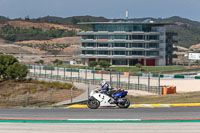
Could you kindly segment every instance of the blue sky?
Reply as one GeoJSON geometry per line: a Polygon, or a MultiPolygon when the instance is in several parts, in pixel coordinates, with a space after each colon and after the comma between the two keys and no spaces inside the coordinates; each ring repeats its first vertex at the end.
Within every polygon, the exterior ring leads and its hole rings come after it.
{"type": "Polygon", "coordinates": [[[62,17],[79,16],[87,15],[96,16],[103,16],[107,18],[117,18],[124,17],[127,9],[129,10],[129,17],[132,18],[150,17],[154,17],[158,18],[159,17],[164,18],[174,16],[180,16],[186,18],[192,19],[193,20],[200,21],[200,14],[199,16],[200,8],[200,0],[0,0],[0,15],[5,16],[11,18],[16,18],[28,16],[31,18],[47,16],[47,15],[54,16],[62,17]]]}

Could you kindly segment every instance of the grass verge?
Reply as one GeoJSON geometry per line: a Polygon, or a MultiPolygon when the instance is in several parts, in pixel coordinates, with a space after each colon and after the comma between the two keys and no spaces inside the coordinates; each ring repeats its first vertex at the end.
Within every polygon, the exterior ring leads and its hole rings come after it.
{"type": "MultiPolygon", "coordinates": [[[[70,98],[70,89],[72,86],[72,84],[67,83],[55,82],[51,82],[32,80],[17,81],[13,80],[1,80],[0,83],[0,106],[2,107],[15,106],[26,106],[27,104],[27,98],[28,100],[28,105],[31,106],[37,106],[39,107],[45,105],[49,105],[58,102],[71,99],[70,98]]],[[[74,97],[76,97],[83,93],[83,90],[81,90],[77,88],[73,88],[72,95],[74,97]]]]}
{"type": "Polygon", "coordinates": [[[132,104],[165,104],[182,103],[200,103],[200,92],[191,92],[189,93],[182,93],[176,94],[164,95],[148,96],[128,96],[128,97],[130,100],[132,104]]]}

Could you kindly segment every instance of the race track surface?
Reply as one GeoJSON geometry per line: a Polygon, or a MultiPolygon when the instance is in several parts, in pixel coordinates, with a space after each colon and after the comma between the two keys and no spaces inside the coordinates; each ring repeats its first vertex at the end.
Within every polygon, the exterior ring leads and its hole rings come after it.
{"type": "Polygon", "coordinates": [[[59,108],[47,109],[39,108],[33,109],[29,108],[13,109],[0,109],[0,118],[28,118],[37,119],[35,118],[42,119],[193,119],[197,118],[196,119],[200,118],[200,107],[174,107],[170,108],[134,108],[126,109],[106,108],[93,110],[91,109],[81,109],[63,108],[59,108]]]}

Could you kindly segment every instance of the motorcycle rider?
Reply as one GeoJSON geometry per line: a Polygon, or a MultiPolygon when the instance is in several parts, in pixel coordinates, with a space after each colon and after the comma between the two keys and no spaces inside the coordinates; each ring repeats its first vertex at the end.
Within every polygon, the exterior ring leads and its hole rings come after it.
{"type": "Polygon", "coordinates": [[[100,92],[106,94],[107,94],[108,90],[109,91],[110,86],[104,79],[101,83],[101,88],[100,92]]]}

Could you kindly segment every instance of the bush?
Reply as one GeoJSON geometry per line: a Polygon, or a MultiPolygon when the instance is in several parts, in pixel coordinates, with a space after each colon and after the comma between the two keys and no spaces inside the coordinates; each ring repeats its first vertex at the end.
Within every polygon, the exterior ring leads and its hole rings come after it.
{"type": "Polygon", "coordinates": [[[139,71],[141,71],[142,65],[143,64],[137,63],[135,66],[137,67],[139,71]]]}
{"type": "Polygon", "coordinates": [[[28,69],[26,65],[19,64],[18,60],[14,57],[10,55],[0,55],[0,77],[2,77],[4,79],[22,79],[26,77],[28,73],[28,69]]]}
{"type": "Polygon", "coordinates": [[[92,62],[89,62],[88,66],[89,64],[89,67],[95,67],[99,64],[95,61],[90,61],[92,62]]]}
{"type": "Polygon", "coordinates": [[[110,67],[110,63],[108,61],[102,60],[99,62],[100,67],[105,68],[106,68],[110,67]]]}
{"type": "Polygon", "coordinates": [[[53,64],[58,65],[56,66],[61,65],[64,63],[60,60],[56,59],[53,61],[53,64]]]}

